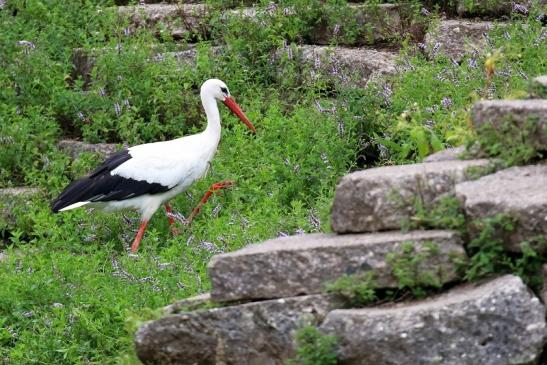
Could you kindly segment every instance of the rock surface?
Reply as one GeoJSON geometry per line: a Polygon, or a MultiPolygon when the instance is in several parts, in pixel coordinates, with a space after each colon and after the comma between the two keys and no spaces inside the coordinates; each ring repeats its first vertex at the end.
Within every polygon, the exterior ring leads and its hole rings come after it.
{"type": "Polygon", "coordinates": [[[455,257],[467,259],[458,235],[451,231],[414,231],[408,233],[392,232],[369,234],[341,235],[327,234],[312,234],[278,238],[244,248],[235,252],[213,256],[209,264],[209,275],[211,279],[211,298],[218,302],[239,300],[288,297],[297,295],[321,293],[327,283],[332,282],[341,276],[374,270],[377,288],[393,288],[399,286],[385,257],[390,253],[400,253],[404,243],[412,243],[417,252],[423,252],[428,243],[435,243],[439,251],[419,264],[419,271],[431,273],[442,283],[453,281],[459,278],[454,261],[455,257]]]}
{"type": "Polygon", "coordinates": [[[206,293],[198,295],[178,301],[163,308],[163,314],[174,314],[179,313],[185,311],[192,311],[198,309],[203,306],[211,302],[211,298],[210,293],[206,293]]]}
{"type": "Polygon", "coordinates": [[[402,222],[411,218],[415,213],[416,203],[422,204],[426,210],[434,205],[437,198],[453,191],[455,184],[468,180],[473,176],[487,171],[490,165],[489,160],[468,160],[466,161],[446,161],[374,168],[355,172],[343,177],[337,187],[332,211],[331,222],[333,230],[338,233],[367,232],[401,228],[402,222]]]}
{"type": "Polygon", "coordinates": [[[341,306],[335,299],[327,296],[313,295],[251,303],[178,314],[166,317],[145,324],[136,332],[135,341],[138,356],[145,364],[214,365],[218,364],[229,365],[283,365],[286,360],[294,355],[293,334],[299,328],[307,324],[318,325],[329,311],[341,306]]]}
{"type": "Polygon", "coordinates": [[[426,52],[429,57],[434,57],[439,53],[443,53],[449,57],[457,61],[461,60],[466,54],[471,55],[473,51],[480,51],[486,44],[486,39],[484,34],[489,32],[494,26],[494,22],[482,21],[474,21],[454,19],[442,20],[437,24],[427,31],[425,38],[426,52]]]}
{"type": "Polygon", "coordinates": [[[329,76],[340,81],[344,84],[349,84],[364,87],[369,80],[381,75],[396,74],[396,61],[397,53],[390,51],[381,51],[365,48],[353,48],[304,45],[297,48],[303,64],[310,66],[314,72],[329,76]]]}
{"type": "Polygon", "coordinates": [[[476,0],[472,1],[464,0],[456,0],[457,8],[457,13],[461,16],[497,16],[508,15],[514,12],[520,14],[525,14],[530,7],[532,2],[531,0],[522,0],[518,1],[518,5],[525,7],[523,8],[515,8],[516,2],[509,0],[476,0]]]}
{"type": "Polygon", "coordinates": [[[501,213],[508,214],[516,219],[513,232],[499,232],[508,250],[519,251],[521,242],[542,237],[545,241],[543,245],[538,244],[537,248],[544,252],[547,248],[547,198],[547,164],[541,164],[518,167],[514,167],[500,171],[494,174],[485,176],[477,180],[465,182],[457,185],[455,189],[457,197],[462,201],[467,218],[469,231],[472,239],[480,233],[474,223],[481,219],[494,216],[501,213]]]}
{"type": "Polygon", "coordinates": [[[547,98],[547,75],[543,75],[545,76],[539,76],[535,78],[534,79],[531,85],[531,93],[533,97],[545,99],[547,98]]]}
{"type": "Polygon", "coordinates": [[[27,187],[16,187],[14,188],[8,188],[0,189],[0,230],[5,229],[9,229],[16,225],[19,218],[24,218],[23,214],[25,209],[28,207],[30,198],[31,199],[40,193],[40,189],[27,187]]]}
{"type": "Polygon", "coordinates": [[[492,133],[492,129],[500,135],[504,133],[514,134],[514,130],[507,130],[508,126],[514,126],[515,130],[526,131],[526,140],[537,149],[541,151],[547,150],[547,100],[533,99],[526,100],[496,100],[482,101],[475,104],[472,109],[472,120],[476,130],[479,134],[492,133]]]}
{"type": "Polygon", "coordinates": [[[432,154],[425,158],[422,162],[436,162],[445,161],[460,160],[460,156],[465,152],[465,147],[466,146],[462,145],[457,147],[452,148],[448,148],[432,154]]]}
{"type": "Polygon", "coordinates": [[[469,285],[452,290],[445,295],[420,302],[385,308],[375,308],[336,310],[330,312],[320,328],[326,333],[338,336],[342,342],[339,351],[340,363],[345,365],[370,364],[416,364],[471,365],[532,364],[539,359],[546,338],[545,309],[538,299],[533,295],[518,277],[507,275],[475,287],[469,285]]]}
{"type": "Polygon", "coordinates": [[[93,144],[80,141],[65,139],[67,140],[61,140],[57,143],[57,147],[61,150],[69,155],[74,159],[77,158],[80,154],[85,152],[96,153],[104,157],[106,157],[111,154],[119,150],[116,144],[101,143],[93,144]]]}

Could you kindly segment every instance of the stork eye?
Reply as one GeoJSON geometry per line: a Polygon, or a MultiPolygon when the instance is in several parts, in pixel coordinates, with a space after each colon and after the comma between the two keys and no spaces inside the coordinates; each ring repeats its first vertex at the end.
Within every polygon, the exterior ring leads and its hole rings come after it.
{"type": "Polygon", "coordinates": [[[221,87],[221,91],[225,94],[228,95],[228,89],[225,87],[221,87]]]}

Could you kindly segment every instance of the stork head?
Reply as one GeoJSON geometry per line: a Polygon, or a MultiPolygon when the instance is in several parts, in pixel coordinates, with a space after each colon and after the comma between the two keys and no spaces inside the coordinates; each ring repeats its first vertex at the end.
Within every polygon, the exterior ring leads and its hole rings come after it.
{"type": "Polygon", "coordinates": [[[202,84],[200,93],[202,98],[211,96],[218,100],[222,102],[250,129],[254,132],[257,132],[254,126],[248,119],[239,106],[231,96],[228,88],[226,84],[222,81],[218,79],[209,79],[202,84]]]}

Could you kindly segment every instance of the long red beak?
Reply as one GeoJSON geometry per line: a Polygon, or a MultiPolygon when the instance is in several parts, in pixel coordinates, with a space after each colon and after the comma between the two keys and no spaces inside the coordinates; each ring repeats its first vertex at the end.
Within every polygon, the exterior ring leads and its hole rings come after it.
{"type": "Polygon", "coordinates": [[[227,98],[223,101],[226,106],[245,124],[246,124],[249,129],[256,133],[256,130],[254,126],[249,120],[243,112],[237,103],[230,97],[225,97],[227,98]]]}

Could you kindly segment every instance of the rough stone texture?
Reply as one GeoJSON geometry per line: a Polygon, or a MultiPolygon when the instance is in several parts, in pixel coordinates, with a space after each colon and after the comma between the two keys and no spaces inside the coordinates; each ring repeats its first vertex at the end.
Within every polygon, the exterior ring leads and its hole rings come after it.
{"type": "MultiPolygon", "coordinates": [[[[403,32],[402,20],[399,14],[399,6],[392,4],[381,4],[376,6],[372,6],[363,4],[351,4],[356,24],[355,28],[359,33],[359,37],[350,45],[373,45],[371,44],[390,42],[403,32]]],[[[334,27],[321,22],[316,24],[310,35],[310,39],[311,43],[322,45],[330,44],[336,36],[334,33],[334,27]]],[[[338,44],[347,45],[344,39],[340,39],[338,44]]]]}
{"type": "Polygon", "coordinates": [[[368,81],[380,75],[396,74],[396,61],[397,53],[390,51],[380,51],[372,49],[362,48],[331,47],[325,46],[303,45],[298,47],[298,51],[301,58],[302,63],[311,67],[314,72],[329,75],[345,84],[351,83],[353,85],[362,87],[366,85],[368,81]]]}
{"type": "Polygon", "coordinates": [[[211,298],[218,302],[239,300],[288,297],[297,295],[321,293],[327,284],[346,274],[353,274],[373,270],[375,274],[375,282],[378,288],[393,288],[398,286],[397,280],[393,276],[386,258],[386,254],[401,252],[403,243],[413,243],[417,252],[422,252],[426,243],[436,243],[440,252],[424,260],[418,270],[436,275],[441,283],[453,281],[459,277],[454,262],[455,257],[466,258],[459,236],[453,231],[414,231],[409,233],[393,232],[349,235],[313,234],[279,238],[246,247],[235,252],[214,256],[209,264],[209,275],[211,279],[211,298]]]}
{"type": "Polygon", "coordinates": [[[527,142],[534,146],[537,150],[547,150],[547,100],[535,99],[529,99],[527,100],[496,100],[482,101],[475,104],[472,109],[472,120],[476,130],[480,133],[491,133],[491,127],[498,133],[502,134],[507,127],[507,122],[515,126],[517,130],[524,130],[528,131],[527,142]]]}
{"type": "Polygon", "coordinates": [[[402,364],[485,365],[533,364],[538,360],[546,337],[544,306],[527,288],[518,277],[507,275],[475,287],[467,286],[455,289],[442,296],[420,302],[385,308],[376,308],[337,310],[330,312],[321,327],[324,332],[338,336],[342,342],[339,351],[340,363],[344,365],[371,364],[396,365],[402,364]]]}
{"type": "MultiPolygon", "coordinates": [[[[516,218],[516,223],[512,232],[500,232],[508,250],[520,251],[519,243],[523,241],[539,237],[547,238],[547,164],[541,164],[519,167],[513,167],[481,178],[475,181],[469,181],[456,185],[455,189],[457,196],[462,202],[467,218],[471,239],[479,234],[478,230],[473,223],[480,219],[493,216],[497,214],[504,213],[516,218]]],[[[544,245],[538,245],[538,249],[547,250],[547,243],[547,239],[544,245]]]]}
{"type": "Polygon", "coordinates": [[[545,306],[547,302],[547,264],[544,264],[542,268],[543,280],[544,280],[543,285],[543,287],[541,293],[541,298],[545,306]]]}
{"type": "Polygon", "coordinates": [[[96,153],[101,155],[105,157],[117,151],[118,149],[117,145],[115,144],[100,143],[94,144],[73,140],[66,139],[68,140],[61,140],[57,143],[57,147],[61,150],[69,155],[74,159],[78,157],[82,153],[87,152],[96,153]]]}
{"type": "Polygon", "coordinates": [[[361,232],[369,232],[392,229],[400,229],[403,221],[411,218],[415,213],[416,202],[420,203],[427,209],[433,206],[437,198],[453,192],[455,184],[468,180],[471,176],[486,172],[490,165],[489,160],[468,160],[466,161],[446,161],[374,168],[355,172],[343,177],[337,187],[332,211],[331,222],[333,230],[338,233],[361,232]]]}
{"type": "MultiPolygon", "coordinates": [[[[467,0],[457,0],[457,13],[461,16],[497,16],[508,15],[514,11],[517,13],[522,14],[521,12],[513,10],[515,2],[510,0],[475,0],[471,2],[467,0]]],[[[528,9],[530,8],[532,1],[530,0],[519,0],[517,3],[524,6],[528,9]]]]}
{"type": "Polygon", "coordinates": [[[453,59],[458,61],[462,59],[465,54],[469,55],[474,51],[481,51],[486,46],[486,39],[483,33],[487,33],[494,27],[494,23],[486,21],[474,21],[455,19],[449,20],[442,20],[430,29],[428,31],[425,36],[426,54],[430,57],[434,57],[439,53],[443,53],[453,59]]]}
{"type": "Polygon", "coordinates": [[[188,298],[178,301],[163,308],[163,314],[174,314],[179,313],[183,311],[192,311],[200,308],[201,306],[211,302],[211,298],[210,293],[206,293],[188,298]]]}
{"type": "Polygon", "coordinates": [[[159,34],[162,32],[161,28],[165,27],[170,36],[176,39],[181,39],[187,37],[193,38],[198,35],[206,38],[208,26],[207,25],[209,13],[208,8],[205,4],[147,4],[143,6],[122,6],[118,7],[118,13],[121,17],[128,18],[132,25],[132,29],[140,27],[146,27],[154,30],[159,34]]]}
{"type": "Polygon", "coordinates": [[[0,231],[4,229],[11,229],[17,224],[17,220],[29,204],[29,200],[40,193],[40,189],[27,187],[16,187],[14,188],[8,188],[0,189],[0,231]]]}
{"type": "Polygon", "coordinates": [[[422,162],[433,162],[448,161],[459,160],[461,155],[465,152],[465,145],[460,146],[446,149],[432,154],[425,158],[422,162]]]}
{"type": "Polygon", "coordinates": [[[531,85],[531,94],[533,97],[545,99],[547,98],[547,75],[543,75],[545,76],[539,76],[533,79],[533,81],[531,85]]]}
{"type": "Polygon", "coordinates": [[[341,306],[336,300],[327,296],[314,295],[266,301],[197,311],[169,316],[145,324],[136,332],[135,343],[138,356],[146,364],[168,364],[191,365],[195,364],[206,365],[210,364],[237,365],[283,365],[286,360],[294,355],[293,335],[296,330],[306,324],[319,324],[329,311],[341,306]]]}

